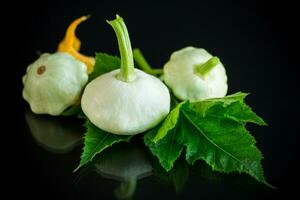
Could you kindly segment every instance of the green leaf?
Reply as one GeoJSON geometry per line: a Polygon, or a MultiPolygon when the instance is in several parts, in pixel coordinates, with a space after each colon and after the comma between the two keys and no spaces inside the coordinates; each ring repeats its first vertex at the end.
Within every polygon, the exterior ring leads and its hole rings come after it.
{"type": "Polygon", "coordinates": [[[159,127],[155,128],[144,135],[144,141],[151,151],[153,155],[157,156],[162,166],[168,171],[172,168],[174,163],[180,155],[183,149],[183,146],[185,141],[184,136],[185,134],[181,131],[181,127],[182,125],[180,120],[179,120],[175,127],[171,130],[168,133],[164,138],[160,140],[156,143],[153,142],[153,140],[158,131],[159,127]]]}
{"type": "Polygon", "coordinates": [[[105,149],[111,146],[116,143],[118,143],[124,141],[128,142],[132,136],[127,136],[117,135],[110,133],[104,131],[98,128],[89,121],[87,120],[85,126],[87,129],[87,131],[84,138],[84,145],[83,152],[81,156],[80,164],[79,165],[74,171],[78,170],[80,168],[92,160],[94,157],[105,149]]]}
{"type": "Polygon", "coordinates": [[[183,109],[184,116],[187,121],[185,128],[191,132],[186,135],[187,139],[186,148],[187,146],[187,151],[186,158],[189,163],[194,163],[197,159],[202,159],[205,161],[215,170],[223,172],[233,172],[231,171],[246,172],[258,180],[263,182],[265,181],[260,163],[262,156],[259,150],[254,145],[255,141],[254,139],[245,128],[243,124],[237,122],[226,118],[223,119],[217,118],[213,115],[207,115],[205,120],[198,117],[196,112],[188,109],[183,109]]]}
{"type": "Polygon", "coordinates": [[[119,57],[115,56],[112,56],[105,53],[96,53],[95,60],[94,70],[89,76],[89,82],[99,76],[103,74],[119,68],[120,68],[120,61],[119,57]]]}
{"type": "Polygon", "coordinates": [[[230,118],[237,121],[242,122],[250,122],[255,123],[259,125],[266,125],[262,118],[258,117],[252,110],[251,108],[244,103],[244,98],[249,94],[240,92],[221,98],[214,98],[199,102],[191,103],[190,105],[193,110],[202,116],[205,117],[206,113],[210,114],[219,115],[219,117],[230,118]]]}
{"type": "Polygon", "coordinates": [[[181,105],[185,102],[183,102],[179,104],[172,110],[164,121],[162,125],[159,129],[156,135],[153,139],[153,143],[154,141],[155,143],[159,140],[166,136],[169,131],[173,129],[176,125],[178,121],[181,105]]]}
{"type": "Polygon", "coordinates": [[[263,157],[259,150],[255,146],[255,140],[245,128],[247,122],[255,123],[259,125],[265,125],[264,121],[259,117],[243,102],[247,94],[243,93],[238,93],[222,98],[218,98],[192,103],[187,102],[181,105],[178,119],[176,124],[171,123],[172,126],[165,124],[170,122],[165,120],[161,127],[172,127],[168,129],[167,134],[163,134],[159,133],[159,127],[146,134],[144,138],[145,143],[150,149],[153,154],[158,157],[160,163],[167,171],[171,169],[174,163],[184,149],[186,149],[185,156],[187,161],[191,164],[200,159],[204,160],[208,164],[216,171],[225,172],[244,172],[255,178],[255,179],[268,185],[264,177],[263,170],[260,162],[263,157]],[[158,138],[155,143],[153,141],[156,137],[158,138]]]}
{"type": "Polygon", "coordinates": [[[230,105],[235,102],[243,102],[245,98],[248,94],[247,93],[237,92],[237,93],[220,98],[216,98],[206,99],[206,100],[194,103],[191,104],[197,112],[199,114],[204,117],[206,113],[206,111],[209,111],[211,107],[213,107],[217,105],[221,105],[224,107],[228,107],[226,106],[230,105]]]}

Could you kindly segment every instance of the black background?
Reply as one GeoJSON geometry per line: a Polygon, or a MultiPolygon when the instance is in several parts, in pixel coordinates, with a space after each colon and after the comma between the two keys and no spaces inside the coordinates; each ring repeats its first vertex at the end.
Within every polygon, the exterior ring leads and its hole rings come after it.
{"type": "MultiPolygon", "coordinates": [[[[38,57],[36,52],[55,52],[58,43],[63,37],[66,28],[71,21],[82,15],[91,14],[91,18],[79,26],[77,33],[82,42],[82,52],[91,56],[96,52],[118,53],[116,38],[111,28],[104,20],[113,19],[117,13],[124,18],[130,34],[133,47],[140,47],[152,66],[162,67],[173,51],[190,45],[204,48],[221,59],[226,68],[229,79],[229,93],[240,91],[252,93],[246,101],[270,125],[266,127],[249,127],[257,141],[257,145],[266,158],[262,162],[267,180],[279,189],[275,190],[259,187],[255,189],[251,186],[236,187],[228,186],[226,182],[216,183],[207,183],[198,177],[192,177],[183,193],[176,198],[183,199],[264,199],[282,194],[289,195],[297,192],[298,168],[299,156],[298,152],[299,132],[297,128],[298,114],[298,87],[296,79],[297,56],[293,47],[295,44],[296,6],[287,1],[281,3],[261,1],[107,1],[48,1],[32,2],[26,1],[26,3],[13,3],[10,7],[1,7],[10,13],[3,18],[3,31],[5,35],[2,43],[6,45],[5,65],[9,75],[2,78],[3,99],[11,104],[4,103],[5,119],[3,134],[8,138],[3,140],[5,148],[2,153],[9,158],[2,160],[9,169],[3,173],[8,178],[5,184],[9,187],[9,194],[42,199],[110,199],[114,183],[108,180],[94,177],[82,184],[74,184],[75,175],[71,172],[79,161],[80,147],[72,153],[58,156],[50,153],[37,146],[31,137],[24,119],[24,112],[26,105],[21,95],[22,87],[21,78],[28,64],[32,62],[38,57]]],[[[170,188],[162,187],[150,178],[142,182],[137,191],[136,199],[146,199],[176,197],[170,188]]]]}

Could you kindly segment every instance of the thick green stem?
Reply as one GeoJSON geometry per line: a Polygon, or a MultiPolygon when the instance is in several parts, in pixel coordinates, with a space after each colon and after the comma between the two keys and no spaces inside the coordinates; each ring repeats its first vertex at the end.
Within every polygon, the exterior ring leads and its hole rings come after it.
{"type": "Polygon", "coordinates": [[[112,27],[114,30],[117,37],[121,59],[121,63],[120,72],[117,76],[118,79],[125,82],[129,82],[133,81],[136,77],[135,78],[134,67],[134,63],[131,45],[129,35],[125,24],[123,20],[120,16],[117,15],[115,20],[109,21],[107,21],[112,27]]]}
{"type": "Polygon", "coordinates": [[[213,57],[209,59],[209,60],[202,64],[198,64],[194,65],[194,72],[197,76],[198,75],[202,77],[205,77],[213,68],[219,64],[220,64],[220,61],[218,57],[213,57]]]}
{"type": "Polygon", "coordinates": [[[133,55],[134,59],[140,68],[147,73],[153,75],[158,75],[163,73],[163,70],[161,69],[154,69],[152,68],[144,57],[140,50],[140,49],[135,48],[137,49],[134,49],[133,51],[133,55]]]}

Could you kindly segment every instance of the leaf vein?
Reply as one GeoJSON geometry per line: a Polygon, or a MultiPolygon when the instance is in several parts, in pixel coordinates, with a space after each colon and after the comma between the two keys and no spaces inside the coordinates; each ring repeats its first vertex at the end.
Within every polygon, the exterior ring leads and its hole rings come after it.
{"type": "Polygon", "coordinates": [[[243,162],[234,156],[230,153],[226,151],[215,143],[205,134],[204,133],[198,126],[196,126],[192,119],[183,111],[183,113],[185,116],[198,131],[211,143],[226,154],[228,155],[239,162],[243,163],[243,162]]]}

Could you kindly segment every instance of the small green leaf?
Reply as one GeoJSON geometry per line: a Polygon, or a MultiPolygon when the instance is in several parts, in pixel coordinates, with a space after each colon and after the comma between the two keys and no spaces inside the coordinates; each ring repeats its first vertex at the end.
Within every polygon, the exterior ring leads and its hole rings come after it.
{"type": "Polygon", "coordinates": [[[95,60],[94,70],[89,76],[89,82],[99,76],[103,74],[119,68],[120,68],[120,61],[119,57],[115,56],[112,56],[105,53],[96,53],[95,60]]]}
{"type": "Polygon", "coordinates": [[[76,171],[83,166],[92,160],[94,157],[105,149],[114,144],[117,143],[124,141],[128,142],[132,136],[125,136],[117,135],[103,131],[95,126],[89,121],[87,120],[85,126],[87,129],[87,131],[84,138],[84,145],[83,152],[81,156],[80,164],[79,165],[74,171],[76,171]]]}
{"type": "Polygon", "coordinates": [[[212,107],[218,105],[222,105],[224,108],[233,103],[236,102],[240,101],[243,102],[244,98],[248,95],[247,93],[237,92],[237,93],[220,98],[214,98],[203,100],[205,101],[196,102],[192,104],[191,104],[197,112],[199,114],[204,117],[206,113],[206,111],[210,109],[212,107]]]}
{"type": "Polygon", "coordinates": [[[219,118],[229,118],[236,121],[241,122],[249,122],[254,123],[260,125],[266,125],[266,124],[263,120],[263,119],[256,115],[249,106],[245,104],[244,99],[248,94],[239,92],[222,98],[215,98],[209,99],[199,102],[190,103],[190,109],[194,110],[196,112],[203,117],[207,114],[211,115],[215,115],[215,118],[217,114],[219,118]]]}

